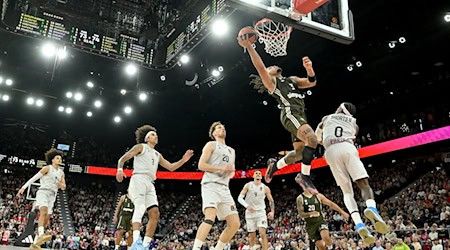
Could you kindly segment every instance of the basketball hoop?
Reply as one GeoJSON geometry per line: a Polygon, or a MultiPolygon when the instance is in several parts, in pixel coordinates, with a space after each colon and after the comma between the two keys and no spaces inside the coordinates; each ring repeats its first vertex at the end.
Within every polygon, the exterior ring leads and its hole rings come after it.
{"type": "Polygon", "coordinates": [[[292,32],[292,27],[279,22],[276,22],[268,18],[264,18],[256,23],[255,28],[254,28],[257,33],[259,38],[258,38],[260,43],[264,43],[266,53],[267,53],[274,57],[283,56],[287,55],[287,43],[290,37],[290,33],[292,32]]]}

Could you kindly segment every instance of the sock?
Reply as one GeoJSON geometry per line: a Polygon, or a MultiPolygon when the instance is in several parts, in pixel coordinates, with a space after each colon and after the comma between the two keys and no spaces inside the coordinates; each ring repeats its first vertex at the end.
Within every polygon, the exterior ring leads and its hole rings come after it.
{"type": "Polygon", "coordinates": [[[40,236],[44,234],[44,227],[43,226],[39,226],[38,229],[38,236],[40,236]]]}
{"type": "Polygon", "coordinates": [[[223,250],[224,246],[225,248],[226,243],[223,242],[219,239],[216,246],[215,246],[214,250],[223,250]]]}
{"type": "Polygon", "coordinates": [[[119,246],[120,245],[115,245],[115,248],[113,249],[118,250],[119,246]]]}
{"type": "Polygon", "coordinates": [[[359,212],[353,212],[352,214],[351,212],[351,217],[355,224],[356,225],[361,224],[359,223],[363,223],[361,218],[359,212]]]}
{"type": "Polygon", "coordinates": [[[140,230],[133,230],[133,243],[135,243],[140,237],[140,230]]]}
{"type": "Polygon", "coordinates": [[[144,247],[148,247],[150,244],[152,240],[153,239],[147,236],[145,236],[143,241],[143,245],[144,247]]]}
{"type": "Polygon", "coordinates": [[[376,208],[376,204],[375,200],[371,199],[367,199],[369,200],[366,200],[366,205],[367,207],[371,207],[376,208]]]}
{"type": "Polygon", "coordinates": [[[310,176],[308,175],[310,175],[311,165],[302,164],[301,167],[301,173],[304,175],[310,176]]]}
{"type": "Polygon", "coordinates": [[[198,239],[195,239],[194,244],[192,249],[195,250],[197,250],[201,249],[202,245],[203,246],[204,243],[205,242],[198,239]]]}
{"type": "Polygon", "coordinates": [[[327,248],[328,250],[332,250],[333,249],[333,245],[329,245],[331,246],[327,246],[327,248]]]}
{"type": "Polygon", "coordinates": [[[277,166],[276,164],[277,169],[280,169],[288,165],[285,161],[285,159],[283,158],[281,159],[277,162],[277,166]]]}

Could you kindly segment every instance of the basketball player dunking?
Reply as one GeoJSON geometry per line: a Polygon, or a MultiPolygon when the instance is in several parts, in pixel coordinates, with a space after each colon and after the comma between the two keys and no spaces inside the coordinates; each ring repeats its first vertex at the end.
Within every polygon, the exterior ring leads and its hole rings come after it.
{"type": "Polygon", "coordinates": [[[245,217],[247,226],[247,230],[249,234],[249,242],[251,250],[255,250],[256,234],[257,229],[262,240],[262,250],[268,250],[268,242],[266,233],[267,225],[267,219],[273,220],[274,216],[275,208],[274,200],[271,194],[270,188],[265,185],[261,182],[262,174],[259,170],[255,171],[253,176],[254,180],[246,184],[239,195],[238,202],[246,208],[245,217]],[[271,211],[266,216],[266,210],[265,199],[267,195],[271,211]]]}
{"type": "Polygon", "coordinates": [[[62,163],[63,152],[55,149],[51,149],[45,153],[45,158],[48,165],[44,167],[35,175],[26,182],[17,193],[17,196],[21,196],[30,185],[38,180],[40,181],[40,186],[37,192],[35,204],[33,208],[37,207],[39,208],[38,231],[38,235],[30,246],[31,249],[41,249],[40,245],[41,245],[50,240],[52,236],[50,235],[44,234],[44,228],[48,223],[50,216],[53,212],[53,208],[57,195],[58,189],[66,190],[65,176],[63,171],[59,167],[62,163]]]}
{"type": "Polygon", "coordinates": [[[358,206],[354,198],[352,183],[352,179],[361,191],[361,197],[365,200],[367,208],[364,211],[365,216],[369,219],[374,226],[377,232],[385,235],[388,231],[388,227],[379,214],[377,209],[373,191],[368,182],[368,175],[364,166],[360,159],[359,154],[353,142],[358,132],[358,127],[354,116],[356,112],[356,108],[352,103],[344,102],[338,108],[335,113],[325,116],[317,127],[316,132],[319,142],[323,144],[325,151],[324,157],[329,165],[337,184],[341,189],[343,193],[344,202],[355,224],[355,228],[363,240],[368,244],[374,243],[375,239],[362,221],[359,213],[358,206]]]}
{"type": "Polygon", "coordinates": [[[247,36],[237,38],[240,45],[248,51],[253,64],[259,75],[253,82],[256,88],[265,90],[276,99],[281,109],[280,119],[282,124],[291,134],[294,150],[290,152],[277,162],[273,159],[268,160],[268,168],[265,177],[266,182],[270,182],[274,174],[277,170],[301,160],[302,164],[301,171],[296,179],[300,183],[314,193],[318,193],[310,178],[311,163],[314,158],[315,151],[317,146],[317,139],[313,130],[307,121],[305,111],[305,104],[304,100],[305,94],[299,90],[309,88],[316,86],[316,77],[312,65],[312,61],[307,57],[303,57],[303,65],[307,72],[308,78],[301,78],[296,76],[286,77],[282,77],[282,69],[277,66],[266,67],[255,49],[249,41],[247,36]]]}
{"type": "Polygon", "coordinates": [[[220,220],[226,220],[227,225],[225,229],[222,233],[214,249],[217,250],[223,250],[224,246],[230,241],[240,227],[240,222],[235,203],[229,189],[229,182],[235,171],[235,150],[225,144],[226,133],[225,126],[219,122],[215,122],[210,126],[209,135],[213,141],[208,142],[204,147],[198,165],[200,170],[205,172],[201,181],[202,207],[203,213],[205,217],[198,229],[194,243],[193,250],[200,250],[206,239],[214,223],[216,216],[220,220]]]}
{"type": "Polygon", "coordinates": [[[135,209],[132,217],[133,243],[131,249],[141,249],[148,248],[154,235],[160,215],[158,205],[157,196],[153,182],[156,180],[156,175],[158,164],[170,171],[174,171],[180,167],[190,159],[193,154],[193,150],[187,150],[180,161],[175,163],[171,163],[164,158],[155,148],[158,143],[158,137],[155,128],[149,125],[145,125],[138,128],[135,133],[137,144],[120,158],[118,162],[118,168],[116,178],[118,182],[122,182],[126,176],[123,170],[124,163],[134,157],[133,166],[134,170],[129,185],[128,192],[135,209]],[[149,221],[146,227],[146,231],[144,241],[141,241],[140,232],[142,217],[147,210],[149,221]]]}

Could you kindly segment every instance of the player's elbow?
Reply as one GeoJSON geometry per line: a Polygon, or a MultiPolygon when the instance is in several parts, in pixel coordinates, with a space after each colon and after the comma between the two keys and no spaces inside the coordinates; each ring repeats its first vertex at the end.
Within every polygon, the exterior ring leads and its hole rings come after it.
{"type": "Polygon", "coordinates": [[[198,169],[202,171],[205,171],[205,169],[206,165],[205,167],[206,164],[202,162],[199,162],[198,165],[198,169]]]}

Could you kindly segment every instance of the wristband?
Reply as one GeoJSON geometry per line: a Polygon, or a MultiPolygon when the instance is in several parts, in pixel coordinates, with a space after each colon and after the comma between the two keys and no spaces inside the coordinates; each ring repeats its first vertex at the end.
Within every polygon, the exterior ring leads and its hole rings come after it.
{"type": "Polygon", "coordinates": [[[308,76],[307,78],[309,82],[315,82],[316,80],[316,76],[315,75],[313,76],[308,76]]]}
{"type": "Polygon", "coordinates": [[[123,172],[123,168],[118,168],[117,171],[119,172],[123,172]]]}

